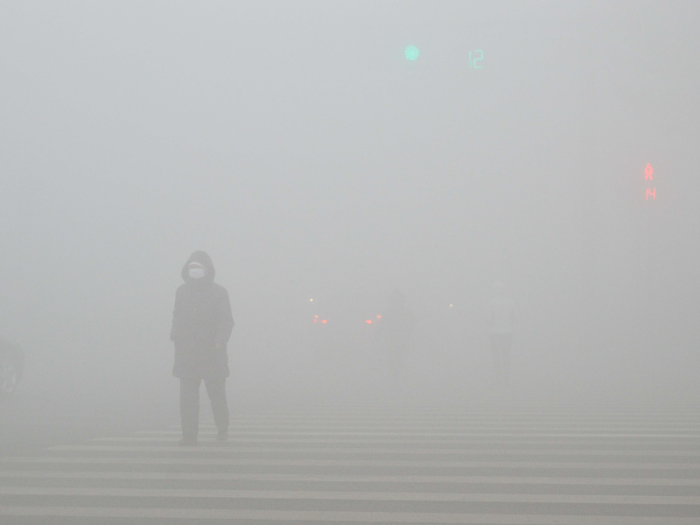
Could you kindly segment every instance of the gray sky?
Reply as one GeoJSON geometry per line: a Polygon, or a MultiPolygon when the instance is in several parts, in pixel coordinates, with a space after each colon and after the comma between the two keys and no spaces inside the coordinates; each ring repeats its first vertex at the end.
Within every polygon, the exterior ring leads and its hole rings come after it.
{"type": "Polygon", "coordinates": [[[336,316],[328,325],[380,312],[391,289],[403,289],[419,322],[414,364],[420,385],[444,385],[441,376],[481,378],[486,372],[483,312],[494,279],[506,281],[519,309],[515,365],[528,385],[553,376],[558,387],[579,370],[625,369],[627,376],[644,384],[650,374],[671,386],[686,376],[699,348],[698,150],[700,9],[692,2],[118,2],[4,2],[0,7],[0,199],[1,229],[0,332],[25,346],[35,377],[50,378],[57,367],[97,381],[123,376],[138,363],[144,386],[155,373],[167,378],[173,355],[167,336],[180,268],[193,249],[208,250],[217,268],[217,280],[230,290],[237,325],[229,352],[236,381],[252,392],[269,388],[292,367],[319,361],[309,350],[310,298],[336,316]],[[644,166],[653,165],[656,201],[645,201],[644,166]],[[469,68],[468,52],[481,49],[483,68],[469,68]],[[421,50],[415,63],[403,58],[408,44],[421,50]]]}

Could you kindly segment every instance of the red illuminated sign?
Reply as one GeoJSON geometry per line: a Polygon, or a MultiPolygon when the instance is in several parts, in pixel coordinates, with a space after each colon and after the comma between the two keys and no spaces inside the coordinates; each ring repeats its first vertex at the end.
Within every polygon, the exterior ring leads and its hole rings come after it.
{"type": "MultiPolygon", "coordinates": [[[[654,170],[648,162],[644,170],[645,176],[645,180],[653,180],[653,174],[654,170]]],[[[656,188],[646,188],[646,200],[650,200],[651,195],[651,200],[655,200],[656,194],[656,188]]]]}

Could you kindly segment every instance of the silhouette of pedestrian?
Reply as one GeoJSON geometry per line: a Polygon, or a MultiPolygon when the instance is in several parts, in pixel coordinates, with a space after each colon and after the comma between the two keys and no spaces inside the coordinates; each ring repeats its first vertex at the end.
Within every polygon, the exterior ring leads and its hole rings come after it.
{"type": "Polygon", "coordinates": [[[487,308],[487,326],[489,331],[490,343],[496,385],[502,386],[508,383],[510,369],[510,351],[512,342],[514,323],[514,302],[506,294],[506,286],[499,281],[493,284],[493,297],[490,301],[487,308]]]}
{"type": "Polygon", "coordinates": [[[195,251],[182,269],[182,277],[185,282],[177,289],[170,337],[175,347],[173,375],[180,379],[180,406],[183,438],[179,443],[184,446],[193,446],[197,444],[199,425],[199,390],[203,379],[210,400],[218,432],[217,439],[224,442],[228,436],[229,416],[225,388],[226,379],[229,375],[227,345],[234,325],[228,293],[224,287],[214,283],[215,271],[211,258],[204,251],[195,251]]]}
{"type": "Polygon", "coordinates": [[[415,318],[407,304],[405,295],[399,290],[395,288],[389,296],[387,306],[382,316],[381,321],[378,326],[378,335],[383,341],[389,364],[395,384],[397,384],[408,352],[412,336],[416,323],[415,318]]]}

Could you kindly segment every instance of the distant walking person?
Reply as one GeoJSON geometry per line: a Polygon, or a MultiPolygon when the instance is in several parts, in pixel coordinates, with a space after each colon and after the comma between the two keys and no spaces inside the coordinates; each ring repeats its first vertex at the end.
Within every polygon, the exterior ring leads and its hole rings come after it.
{"type": "Polygon", "coordinates": [[[175,347],[174,376],[180,378],[180,404],[183,439],[179,443],[184,446],[193,446],[197,444],[199,425],[199,393],[202,380],[204,380],[218,431],[217,439],[224,442],[228,436],[229,416],[225,388],[226,379],[229,375],[227,345],[234,325],[228,293],[224,287],[214,283],[215,271],[211,258],[204,251],[195,251],[182,269],[182,278],[186,282],[177,289],[170,337],[175,347]]]}
{"type": "Polygon", "coordinates": [[[498,386],[507,384],[510,370],[510,350],[512,342],[514,323],[514,302],[506,296],[504,283],[496,282],[493,286],[493,297],[487,307],[487,324],[489,332],[491,350],[493,361],[495,381],[498,386]]]}
{"type": "Polygon", "coordinates": [[[400,290],[394,289],[389,296],[387,307],[378,326],[377,335],[383,340],[394,382],[398,384],[402,368],[407,356],[416,322],[415,318],[406,303],[406,297],[400,290]]]}

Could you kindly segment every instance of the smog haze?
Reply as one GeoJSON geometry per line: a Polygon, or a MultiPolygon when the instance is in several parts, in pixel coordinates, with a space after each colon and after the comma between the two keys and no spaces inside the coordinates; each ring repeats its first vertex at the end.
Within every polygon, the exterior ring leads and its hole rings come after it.
{"type": "Polygon", "coordinates": [[[331,403],[477,404],[494,402],[486,313],[494,282],[502,282],[515,307],[509,403],[677,404],[697,406],[700,327],[698,127],[700,76],[698,57],[700,9],[694,2],[122,2],[6,2],[0,9],[2,227],[0,333],[25,349],[26,367],[20,393],[37,406],[51,406],[52,418],[125,428],[157,421],[177,422],[177,383],[172,376],[173,347],[168,335],[182,268],[194,250],[206,250],[216,267],[216,282],[228,288],[235,324],[228,347],[231,406],[331,403]],[[382,355],[381,321],[397,292],[403,296],[412,327],[399,381],[382,355]]]}

